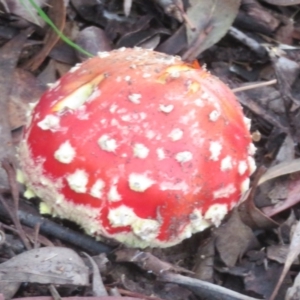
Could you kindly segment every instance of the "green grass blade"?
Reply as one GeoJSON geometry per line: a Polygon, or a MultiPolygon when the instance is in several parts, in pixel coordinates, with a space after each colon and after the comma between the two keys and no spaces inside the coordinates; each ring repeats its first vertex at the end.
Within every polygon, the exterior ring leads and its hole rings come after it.
{"type": "Polygon", "coordinates": [[[64,42],[72,47],[78,51],[88,56],[89,57],[93,57],[94,55],[85,50],[65,36],[55,25],[45,12],[38,6],[34,0],[29,0],[30,4],[35,8],[40,16],[55,32],[64,42]]]}

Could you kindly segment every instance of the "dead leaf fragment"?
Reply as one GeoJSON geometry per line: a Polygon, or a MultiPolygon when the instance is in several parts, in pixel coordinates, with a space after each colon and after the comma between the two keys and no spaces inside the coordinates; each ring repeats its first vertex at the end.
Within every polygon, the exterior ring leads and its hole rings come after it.
{"type": "Polygon", "coordinates": [[[287,245],[269,245],[271,246],[267,247],[267,257],[272,260],[276,261],[282,264],[286,261],[286,259],[288,251],[289,246],[287,245]]]}
{"type": "Polygon", "coordinates": [[[104,296],[108,296],[108,294],[104,285],[102,279],[99,269],[96,263],[93,259],[94,258],[90,257],[87,253],[84,253],[84,254],[88,259],[92,267],[93,273],[93,280],[92,284],[93,296],[97,296],[101,297],[104,296]]]}
{"type": "MultiPolygon", "coordinates": [[[[16,36],[8,42],[1,48],[0,53],[0,92],[1,96],[0,105],[0,150],[0,161],[7,160],[13,163],[16,163],[15,158],[15,149],[12,145],[11,132],[9,121],[9,118],[7,112],[8,108],[9,96],[12,90],[13,76],[22,48],[27,39],[28,35],[31,33],[31,29],[29,29],[16,36]]],[[[0,168],[0,187],[8,188],[8,184],[7,177],[3,169],[0,168]]]]}
{"type": "MultiPolygon", "coordinates": [[[[48,55],[57,42],[61,39],[56,32],[52,28],[48,27],[48,29],[44,39],[44,44],[42,49],[34,56],[29,60],[28,60],[24,66],[24,68],[34,71],[39,68],[39,67],[48,55]]],[[[58,29],[62,32],[65,25],[66,13],[66,8],[63,0],[50,0],[48,5],[52,8],[49,11],[48,16],[58,29]]]]}
{"type": "Polygon", "coordinates": [[[264,2],[274,5],[284,6],[288,6],[300,4],[300,0],[263,0],[264,2]]]}
{"type": "Polygon", "coordinates": [[[300,253],[300,221],[298,221],[295,225],[294,230],[289,248],[289,250],[284,266],[277,284],[269,300],[274,300],[290,268],[294,261],[300,253]]]}
{"type": "Polygon", "coordinates": [[[225,35],[232,24],[238,12],[238,9],[240,5],[240,0],[216,0],[208,1],[190,0],[190,6],[187,11],[187,16],[190,21],[195,27],[195,31],[187,26],[186,27],[188,43],[189,47],[183,55],[183,59],[191,61],[198,57],[200,53],[212,46],[217,42],[225,35]]]}
{"type": "Polygon", "coordinates": [[[233,267],[236,263],[239,258],[248,250],[253,248],[259,245],[257,240],[251,229],[241,221],[238,211],[234,210],[228,221],[224,225],[220,227],[215,231],[216,239],[216,247],[218,251],[223,262],[229,267],[233,267]]]}
{"type": "Polygon", "coordinates": [[[210,282],[213,282],[214,268],[215,249],[215,237],[213,237],[200,244],[196,257],[195,265],[192,271],[196,272],[194,277],[198,279],[210,282]]]}
{"type": "Polygon", "coordinates": [[[141,251],[134,249],[123,249],[115,252],[116,257],[116,261],[121,262],[131,262],[136,264],[143,269],[155,274],[158,275],[168,271],[173,270],[178,272],[193,273],[183,268],[177,266],[173,266],[172,264],[163,261],[148,252],[141,251]]]}
{"type": "Polygon", "coordinates": [[[27,116],[29,108],[29,103],[34,103],[38,101],[42,94],[46,89],[46,85],[43,84],[35,77],[29,72],[23,69],[17,68],[13,75],[12,86],[12,90],[9,97],[8,110],[9,108],[9,121],[11,126],[11,130],[18,128],[26,124],[27,120],[27,116]]]}
{"type": "Polygon", "coordinates": [[[294,281],[293,286],[288,289],[286,295],[285,300],[296,300],[300,299],[300,274],[299,272],[294,281]]]}
{"type": "MultiPolygon", "coordinates": [[[[14,282],[10,282],[9,284],[6,282],[1,282],[0,280],[0,290],[4,297],[3,300],[10,299],[14,296],[19,289],[21,284],[22,283],[14,282]]],[[[1,300],[1,293],[0,295],[0,300],[1,300]]]]}
{"type": "Polygon", "coordinates": [[[261,210],[266,216],[271,217],[299,203],[300,199],[300,181],[299,172],[288,176],[276,178],[266,183],[260,187],[259,192],[260,190],[263,197],[263,190],[270,191],[272,196],[270,199],[270,203],[263,205],[266,207],[262,207],[261,210]],[[272,191],[273,185],[276,192],[276,186],[278,186],[278,193],[272,191]],[[271,202],[274,201],[274,203],[271,202]]]}
{"type": "Polygon", "coordinates": [[[284,162],[269,168],[265,174],[261,176],[260,180],[258,181],[258,185],[260,185],[265,182],[269,180],[273,179],[280,176],[289,174],[300,171],[300,159],[295,159],[293,160],[284,162]]]}
{"type": "Polygon", "coordinates": [[[45,248],[34,249],[20,254],[1,264],[0,265],[0,282],[33,282],[43,284],[63,284],[84,286],[89,284],[88,277],[88,269],[81,258],[71,249],[60,247],[43,247],[45,248]]]}
{"type": "MultiPolygon", "coordinates": [[[[79,32],[78,36],[76,38],[76,43],[80,46],[85,50],[94,55],[95,55],[99,52],[104,51],[111,51],[112,49],[111,43],[108,38],[105,32],[101,29],[95,26],[89,26],[91,27],[86,27],[86,28],[79,32]]],[[[82,61],[88,58],[88,56],[76,50],[76,54],[78,58],[82,61]]]]}
{"type": "MultiPolygon", "coordinates": [[[[7,1],[4,1],[10,13],[14,14],[30,22],[40,26],[43,26],[44,22],[39,16],[37,12],[31,5],[29,1],[11,0],[7,1]]],[[[49,1],[45,0],[35,0],[35,3],[40,7],[42,7],[49,1]]]]}
{"type": "MultiPolygon", "coordinates": [[[[244,282],[246,291],[255,293],[262,296],[264,300],[265,299],[270,300],[270,296],[277,282],[280,273],[282,269],[281,265],[275,262],[269,262],[266,268],[264,264],[253,264],[251,269],[245,274],[244,278],[244,282]]],[[[284,289],[280,289],[280,296],[276,299],[283,299],[284,289]]]]}

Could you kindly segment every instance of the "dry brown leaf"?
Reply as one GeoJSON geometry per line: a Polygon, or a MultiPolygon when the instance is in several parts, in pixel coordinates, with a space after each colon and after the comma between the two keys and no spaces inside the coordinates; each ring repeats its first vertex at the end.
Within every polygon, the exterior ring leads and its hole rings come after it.
{"type": "Polygon", "coordinates": [[[159,35],[155,35],[149,38],[149,39],[145,41],[140,44],[139,43],[139,47],[143,48],[144,49],[155,49],[159,44],[161,39],[159,35]]]}
{"type": "Polygon", "coordinates": [[[250,190],[252,196],[248,199],[240,204],[238,207],[239,213],[243,223],[253,229],[270,229],[278,227],[278,223],[271,219],[266,215],[259,209],[256,206],[253,201],[253,192],[255,191],[252,187],[250,190]]]}
{"type": "Polygon", "coordinates": [[[42,94],[46,90],[46,85],[42,84],[37,78],[27,71],[19,68],[14,71],[12,83],[12,90],[9,97],[8,109],[10,125],[12,130],[20,127],[26,124],[27,119],[27,115],[29,108],[29,103],[33,103],[37,102],[42,94]]]}
{"type": "Polygon", "coordinates": [[[287,245],[271,245],[267,247],[267,257],[272,260],[276,261],[282,264],[284,264],[284,263],[286,260],[287,255],[289,246],[287,245]]]}
{"type": "Polygon", "coordinates": [[[294,159],[294,160],[281,163],[270,168],[269,168],[265,174],[263,174],[258,182],[258,185],[260,185],[265,182],[269,180],[273,179],[280,176],[289,174],[300,171],[300,159],[294,159]]]}
{"type": "MultiPolygon", "coordinates": [[[[8,284],[7,282],[0,282],[0,290],[1,292],[4,296],[3,300],[10,299],[14,296],[19,289],[21,284],[22,283],[14,282],[12,284],[12,282],[8,284]]],[[[0,300],[1,300],[1,293],[0,295],[0,300]]]]}
{"type": "Polygon", "coordinates": [[[214,260],[216,251],[215,246],[215,237],[212,237],[200,244],[195,259],[194,267],[193,270],[195,273],[194,277],[198,279],[210,282],[213,282],[214,270],[214,260]]]}
{"type": "Polygon", "coordinates": [[[242,222],[238,213],[237,210],[234,210],[229,219],[224,225],[216,229],[215,233],[216,237],[216,247],[218,251],[223,262],[229,267],[233,267],[236,263],[239,258],[244,254],[246,250],[252,249],[255,247],[259,246],[258,242],[252,230],[246,225],[242,222]]]}
{"type": "MultiPolygon", "coordinates": [[[[32,71],[34,71],[39,68],[39,67],[48,55],[52,49],[55,45],[60,39],[58,35],[53,29],[49,27],[44,40],[44,44],[42,49],[34,56],[29,60],[26,63],[23,67],[32,71]]],[[[51,20],[60,31],[64,31],[63,30],[65,24],[66,14],[66,8],[63,0],[49,0],[49,4],[51,8],[48,13],[51,20]]]]}
{"type": "MultiPolygon", "coordinates": [[[[264,264],[262,260],[261,262],[253,263],[246,273],[244,274],[243,279],[246,291],[251,293],[255,293],[255,295],[260,295],[260,298],[270,300],[269,298],[273,291],[282,270],[282,266],[275,262],[269,261],[264,264]]],[[[276,300],[282,300],[285,292],[285,287],[286,289],[288,282],[288,278],[282,287],[279,292],[278,296],[276,300]]]]}
{"type": "MultiPolygon", "coordinates": [[[[94,55],[95,55],[99,52],[104,51],[111,51],[112,49],[111,43],[106,34],[105,31],[98,27],[94,26],[90,26],[85,28],[79,32],[76,38],[76,44],[77,44],[90,53],[94,55]]],[[[76,51],[76,55],[81,61],[85,60],[89,57],[88,56],[78,51],[76,51]]]]}
{"type": "MultiPolygon", "coordinates": [[[[14,14],[32,23],[36,24],[40,26],[43,26],[44,22],[39,16],[37,12],[28,1],[12,0],[7,0],[3,2],[6,4],[6,8],[8,9],[10,13],[14,14]]],[[[42,7],[49,1],[45,0],[35,0],[35,3],[40,7],[42,7]]]]}
{"type": "Polygon", "coordinates": [[[266,183],[270,186],[274,186],[275,190],[274,191],[270,190],[271,195],[276,198],[273,198],[277,204],[268,206],[261,208],[261,210],[266,216],[271,217],[293,206],[298,203],[299,203],[300,199],[300,177],[298,172],[297,174],[291,175],[286,178],[276,178],[271,181],[266,183]],[[277,185],[278,187],[277,192],[276,189],[277,185]]]}
{"type": "Polygon", "coordinates": [[[298,256],[300,253],[300,221],[298,221],[295,225],[293,234],[291,242],[289,246],[289,250],[281,275],[275,288],[269,300],[274,300],[276,297],[280,287],[290,268],[294,261],[298,256]]]}
{"type": "Polygon", "coordinates": [[[188,273],[193,274],[193,272],[161,260],[155,256],[148,252],[141,251],[136,249],[122,249],[115,252],[117,262],[131,262],[136,264],[143,269],[154,274],[159,275],[165,272],[175,270],[173,271],[188,273]]]}
{"type": "Polygon", "coordinates": [[[201,53],[216,43],[225,35],[232,24],[238,12],[240,4],[240,0],[214,0],[208,1],[194,0],[190,0],[190,6],[187,11],[187,17],[196,29],[190,28],[190,26],[186,26],[188,43],[189,47],[183,55],[183,59],[191,61],[195,59],[201,53]]]}
{"type": "Polygon", "coordinates": [[[7,282],[33,282],[43,284],[62,284],[85,286],[89,284],[88,277],[88,269],[81,258],[76,253],[76,252],[70,249],[61,247],[43,247],[45,248],[34,249],[20,254],[1,264],[0,265],[0,283],[4,281],[7,282]]]}
{"type": "Polygon", "coordinates": [[[182,51],[187,47],[187,40],[185,32],[185,26],[183,25],[177,29],[171,36],[159,45],[156,49],[157,51],[162,52],[173,55],[179,54],[182,51]]]}
{"type": "MultiPolygon", "coordinates": [[[[16,36],[8,42],[1,48],[0,53],[0,95],[1,93],[0,108],[0,161],[8,160],[16,164],[15,157],[15,150],[12,144],[11,132],[10,128],[9,119],[7,112],[8,108],[9,96],[12,90],[13,76],[22,48],[27,39],[27,37],[31,31],[29,28],[28,30],[16,36]]],[[[8,188],[8,183],[6,174],[2,168],[0,168],[0,187],[8,188]]]]}

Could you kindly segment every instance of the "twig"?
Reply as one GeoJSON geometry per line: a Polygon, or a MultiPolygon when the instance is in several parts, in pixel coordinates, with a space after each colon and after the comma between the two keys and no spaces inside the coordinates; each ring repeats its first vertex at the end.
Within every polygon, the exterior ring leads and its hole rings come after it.
{"type": "Polygon", "coordinates": [[[5,170],[7,175],[10,189],[11,194],[14,202],[14,206],[16,210],[17,211],[19,207],[19,193],[18,184],[16,180],[16,173],[15,169],[12,164],[12,163],[9,162],[9,159],[5,160],[4,159],[1,163],[2,168],[5,170]]]}
{"type": "Polygon", "coordinates": [[[62,299],[57,290],[53,284],[52,283],[49,287],[49,290],[54,300],[62,300],[62,299]]]}
{"type": "MultiPolygon", "coordinates": [[[[62,226],[52,221],[42,217],[33,214],[23,210],[24,209],[18,209],[18,217],[21,223],[26,226],[33,228],[38,224],[40,225],[40,234],[50,235],[62,241],[73,245],[78,247],[91,254],[108,253],[112,251],[114,248],[103,243],[97,241],[93,238],[70,229],[62,226]]],[[[0,199],[1,201],[1,197],[5,202],[0,201],[0,215],[2,217],[7,217],[7,212],[4,205],[10,206],[9,205],[0,194],[0,199]]]]}
{"type": "Polygon", "coordinates": [[[18,234],[25,246],[27,250],[33,249],[23,229],[19,219],[17,215],[17,213],[19,206],[19,193],[18,184],[16,180],[16,173],[14,168],[12,164],[7,160],[5,160],[1,162],[2,167],[6,172],[8,179],[11,194],[13,199],[14,205],[13,209],[7,207],[8,211],[9,212],[13,222],[18,232],[18,234]]]}
{"type": "Polygon", "coordinates": [[[35,249],[39,248],[39,235],[40,227],[40,223],[37,223],[35,227],[34,225],[34,239],[33,243],[34,245],[34,249],[35,249]]]}
{"type": "Polygon", "coordinates": [[[237,88],[233,88],[232,90],[235,94],[237,92],[249,90],[262,87],[267,86],[273,85],[277,83],[277,80],[275,79],[264,82],[256,83],[255,83],[243,86],[237,88]]]}
{"type": "Polygon", "coordinates": [[[2,195],[0,195],[0,203],[3,205],[4,209],[4,214],[7,215],[7,213],[14,224],[17,230],[18,231],[16,231],[20,238],[27,250],[31,250],[31,246],[27,239],[25,234],[20,224],[18,219],[13,211],[14,209],[6,204],[6,203],[2,195]]]}
{"type": "Polygon", "coordinates": [[[265,48],[260,44],[256,41],[245,34],[241,31],[234,27],[230,27],[229,31],[229,35],[230,35],[240,42],[246,46],[254,52],[260,57],[266,56],[267,54],[267,52],[265,48]]]}
{"type": "Polygon", "coordinates": [[[188,277],[177,274],[169,273],[163,273],[159,280],[166,282],[176,283],[184,286],[189,289],[193,291],[198,295],[206,299],[215,300],[220,299],[243,300],[260,300],[257,298],[250,297],[228,289],[221,286],[204,281],[188,277]]]}

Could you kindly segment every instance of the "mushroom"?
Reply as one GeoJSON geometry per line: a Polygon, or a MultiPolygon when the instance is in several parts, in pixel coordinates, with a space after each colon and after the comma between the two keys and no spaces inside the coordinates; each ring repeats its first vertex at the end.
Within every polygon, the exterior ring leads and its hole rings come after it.
{"type": "Polygon", "coordinates": [[[249,188],[249,177],[255,168],[253,156],[255,150],[249,131],[249,120],[243,116],[242,110],[234,95],[226,85],[203,69],[197,69],[176,57],[149,50],[122,48],[111,52],[103,52],[72,69],[52,86],[42,97],[33,110],[19,149],[19,157],[28,196],[36,195],[42,199],[55,215],[72,220],[81,225],[88,234],[98,237],[103,236],[114,239],[133,247],[166,247],[174,245],[212,225],[219,226],[225,215],[238,204],[240,197],[249,188]]]}

